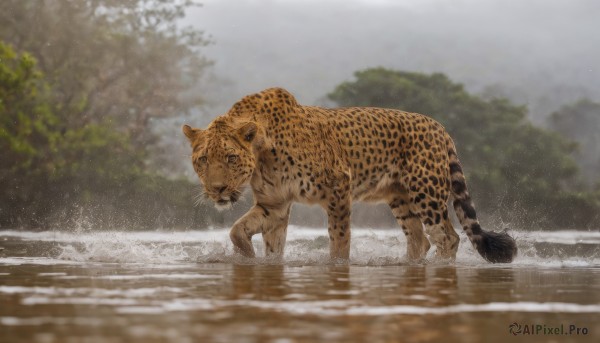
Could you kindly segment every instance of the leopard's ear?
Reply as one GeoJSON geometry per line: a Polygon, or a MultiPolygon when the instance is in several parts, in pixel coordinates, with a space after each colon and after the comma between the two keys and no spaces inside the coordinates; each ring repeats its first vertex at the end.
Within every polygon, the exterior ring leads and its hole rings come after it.
{"type": "Polygon", "coordinates": [[[202,130],[200,129],[195,129],[191,127],[188,125],[183,125],[182,130],[185,135],[190,141],[191,142],[193,142],[197,136],[201,133],[202,130]]]}
{"type": "Polygon", "coordinates": [[[258,128],[256,123],[252,122],[249,122],[237,129],[237,135],[245,142],[251,143],[255,138],[257,134],[258,128]]]}

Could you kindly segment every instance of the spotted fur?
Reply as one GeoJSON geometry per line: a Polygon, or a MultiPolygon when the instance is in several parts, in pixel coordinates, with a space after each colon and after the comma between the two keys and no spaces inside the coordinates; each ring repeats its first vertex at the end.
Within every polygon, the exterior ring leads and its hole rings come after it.
{"type": "Polygon", "coordinates": [[[184,126],[183,130],[193,147],[192,162],[208,196],[220,206],[226,206],[238,200],[242,185],[249,183],[253,191],[255,204],[231,229],[230,236],[238,252],[248,256],[255,256],[250,237],[262,233],[267,254],[283,255],[290,207],[293,202],[321,205],[327,212],[331,258],[348,259],[350,250],[350,216],[352,201],[386,202],[407,236],[407,255],[411,260],[424,258],[432,242],[437,248],[437,256],[446,259],[455,259],[459,238],[449,220],[447,203],[451,197],[459,220],[472,243],[484,258],[491,262],[511,262],[516,253],[516,243],[509,235],[483,231],[478,221],[453,141],[440,123],[424,115],[383,108],[353,108],[329,109],[299,105],[290,93],[280,88],[272,88],[243,98],[224,115],[217,118],[204,130],[184,126]]]}

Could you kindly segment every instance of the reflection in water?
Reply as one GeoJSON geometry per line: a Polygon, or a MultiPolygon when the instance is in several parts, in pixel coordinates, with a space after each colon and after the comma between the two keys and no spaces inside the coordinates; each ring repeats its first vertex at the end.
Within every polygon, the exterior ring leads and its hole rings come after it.
{"type": "Polygon", "coordinates": [[[512,293],[514,289],[514,271],[510,268],[487,268],[483,269],[474,269],[471,276],[468,284],[471,285],[469,292],[478,299],[480,303],[504,301],[513,301],[516,299],[512,299],[512,293]],[[473,285],[478,285],[478,287],[473,287],[473,285]]]}
{"type": "Polygon", "coordinates": [[[332,265],[327,267],[327,273],[329,277],[329,281],[327,285],[328,290],[326,294],[332,295],[332,298],[341,299],[351,299],[354,294],[351,292],[350,271],[350,267],[347,265],[332,265]]]}
{"type": "Polygon", "coordinates": [[[447,266],[445,267],[438,267],[433,270],[433,274],[430,278],[428,295],[433,299],[436,299],[436,306],[445,306],[456,303],[458,296],[458,281],[456,268],[452,266],[447,266]]]}
{"type": "Polygon", "coordinates": [[[280,264],[268,265],[255,265],[248,264],[244,265],[233,265],[232,284],[232,290],[229,298],[234,299],[276,300],[283,299],[289,293],[284,278],[284,266],[280,264]]]}

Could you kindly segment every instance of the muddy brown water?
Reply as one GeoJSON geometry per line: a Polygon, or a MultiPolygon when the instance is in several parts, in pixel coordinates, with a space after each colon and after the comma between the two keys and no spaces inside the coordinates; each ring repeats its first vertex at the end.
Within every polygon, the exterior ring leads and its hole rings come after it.
{"type": "MultiPolygon", "coordinates": [[[[347,264],[332,264],[327,261],[327,240],[325,230],[290,228],[285,258],[281,261],[243,259],[232,254],[226,230],[178,232],[42,232],[0,231],[0,342],[439,342],[600,342],[600,232],[516,232],[520,253],[514,264],[490,265],[477,256],[463,236],[456,263],[449,264],[429,260],[421,264],[408,264],[403,257],[405,242],[399,230],[353,230],[351,261],[347,264]]],[[[262,244],[257,236],[254,242],[260,256],[262,244]]]]}

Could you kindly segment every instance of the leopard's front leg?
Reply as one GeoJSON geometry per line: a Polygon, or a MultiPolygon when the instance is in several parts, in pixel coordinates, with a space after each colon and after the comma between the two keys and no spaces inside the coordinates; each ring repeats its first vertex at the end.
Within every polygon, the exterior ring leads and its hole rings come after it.
{"type": "Polygon", "coordinates": [[[350,228],[349,209],[346,216],[340,216],[339,213],[347,213],[342,211],[333,211],[328,214],[328,230],[330,242],[330,257],[333,259],[349,259],[350,249],[350,239],[351,233],[350,228]]]}
{"type": "Polygon", "coordinates": [[[263,210],[264,223],[262,231],[262,235],[265,246],[265,252],[266,256],[275,256],[279,257],[283,256],[287,233],[287,229],[291,204],[281,204],[276,206],[260,205],[263,210]]]}
{"type": "Polygon", "coordinates": [[[288,220],[290,212],[290,204],[271,206],[257,203],[243,216],[234,224],[230,232],[231,241],[233,242],[235,251],[247,257],[255,257],[255,254],[251,239],[254,234],[261,233],[265,244],[265,249],[266,255],[283,255],[283,251],[285,244],[288,220]]]}
{"type": "Polygon", "coordinates": [[[351,197],[349,183],[349,177],[343,177],[337,184],[328,200],[328,204],[326,209],[328,216],[328,231],[330,242],[330,257],[333,259],[349,259],[350,249],[350,241],[351,235],[350,226],[351,204],[351,197]]]}
{"type": "Polygon", "coordinates": [[[247,257],[255,257],[255,252],[251,240],[253,235],[261,232],[263,219],[263,210],[260,206],[255,205],[243,216],[235,222],[230,231],[230,238],[234,246],[235,252],[247,257]]]}

